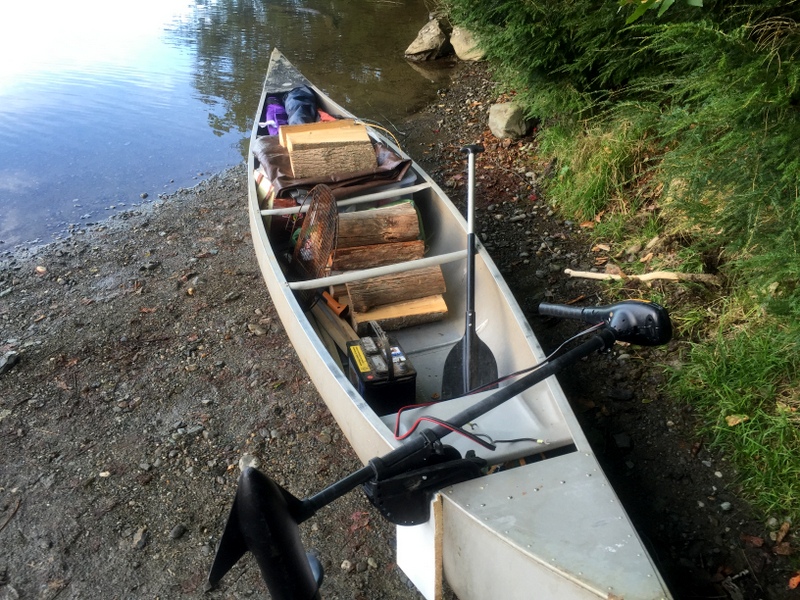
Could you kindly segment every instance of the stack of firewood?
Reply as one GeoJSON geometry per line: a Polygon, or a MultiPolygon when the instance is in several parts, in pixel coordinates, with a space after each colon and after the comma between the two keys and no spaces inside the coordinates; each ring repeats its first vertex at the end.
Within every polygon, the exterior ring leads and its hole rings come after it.
{"type": "MultiPolygon", "coordinates": [[[[432,266],[348,283],[330,290],[332,295],[349,306],[349,316],[352,326],[359,335],[367,334],[369,321],[376,321],[387,331],[438,320],[446,316],[447,308],[443,297],[445,282],[440,266],[432,266]]],[[[415,206],[410,200],[373,209],[339,214],[337,246],[333,256],[332,271],[344,271],[384,266],[423,258],[426,244],[421,240],[418,216],[415,206]]]]}

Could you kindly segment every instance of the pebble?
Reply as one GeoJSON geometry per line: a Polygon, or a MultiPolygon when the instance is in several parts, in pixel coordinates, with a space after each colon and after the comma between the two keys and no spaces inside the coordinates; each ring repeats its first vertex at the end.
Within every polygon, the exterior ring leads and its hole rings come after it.
{"type": "Polygon", "coordinates": [[[181,538],[187,530],[185,526],[181,524],[177,524],[170,532],[169,537],[174,540],[181,538]]]}
{"type": "Polygon", "coordinates": [[[244,454],[240,459],[238,465],[240,470],[243,471],[248,467],[252,468],[257,469],[259,465],[259,461],[258,458],[250,454],[244,454]]]}
{"type": "Polygon", "coordinates": [[[133,537],[132,546],[135,549],[140,550],[144,548],[147,543],[148,533],[146,527],[140,527],[136,532],[133,537]]]}
{"type": "Polygon", "coordinates": [[[340,568],[344,571],[348,573],[352,571],[353,570],[353,566],[351,562],[346,559],[341,562],[340,568]]]}
{"type": "Polygon", "coordinates": [[[261,336],[266,335],[266,330],[258,324],[254,323],[248,323],[247,328],[253,335],[257,336],[261,336]]]}
{"type": "Polygon", "coordinates": [[[720,506],[721,510],[726,511],[726,512],[731,510],[733,505],[729,502],[722,502],[720,506]]]}
{"type": "Polygon", "coordinates": [[[5,374],[10,371],[13,367],[19,363],[20,357],[19,353],[14,351],[9,351],[4,354],[0,359],[0,376],[5,374]]]}

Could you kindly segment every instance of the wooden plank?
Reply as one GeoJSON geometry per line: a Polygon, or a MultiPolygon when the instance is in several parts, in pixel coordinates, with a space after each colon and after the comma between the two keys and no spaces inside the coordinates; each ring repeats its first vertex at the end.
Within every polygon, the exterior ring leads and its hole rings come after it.
{"type": "Polygon", "coordinates": [[[332,338],[339,349],[346,354],[347,350],[347,342],[359,339],[359,337],[347,321],[336,316],[324,302],[321,300],[313,306],[311,310],[319,325],[332,338]]]}
{"type": "Polygon", "coordinates": [[[340,213],[337,238],[337,248],[371,245],[392,242],[411,241],[419,238],[419,223],[416,209],[410,201],[373,209],[344,213],[340,213]]]}
{"type": "Polygon", "coordinates": [[[323,130],[333,130],[345,128],[351,128],[356,125],[356,121],[352,119],[340,119],[333,121],[320,122],[292,125],[284,125],[279,128],[279,142],[283,147],[287,147],[287,137],[292,134],[323,130]]]}
{"type": "Polygon", "coordinates": [[[344,271],[368,268],[420,259],[424,257],[425,245],[421,239],[405,242],[398,242],[355,247],[337,248],[333,256],[332,271],[344,271]]]}
{"type": "Polygon", "coordinates": [[[351,324],[358,335],[366,335],[370,332],[369,321],[374,320],[378,322],[384,330],[389,331],[440,320],[447,315],[447,307],[442,295],[435,295],[424,298],[405,301],[377,307],[365,312],[350,311],[351,324]]]}
{"type": "Polygon", "coordinates": [[[440,265],[401,273],[388,275],[357,282],[346,283],[350,309],[363,313],[377,306],[393,304],[399,302],[443,294],[446,290],[445,282],[440,265]]]}

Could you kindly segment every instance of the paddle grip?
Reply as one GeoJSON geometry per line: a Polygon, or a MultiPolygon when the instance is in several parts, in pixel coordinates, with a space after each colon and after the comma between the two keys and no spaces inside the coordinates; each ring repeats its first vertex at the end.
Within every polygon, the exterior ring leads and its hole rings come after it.
{"type": "Polygon", "coordinates": [[[459,150],[463,153],[468,154],[476,154],[484,152],[485,150],[484,146],[480,144],[472,144],[463,147],[459,150]]]}

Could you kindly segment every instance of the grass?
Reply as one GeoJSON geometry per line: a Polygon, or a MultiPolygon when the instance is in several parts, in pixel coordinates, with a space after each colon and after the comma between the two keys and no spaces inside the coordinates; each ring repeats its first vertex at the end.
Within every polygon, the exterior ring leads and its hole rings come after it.
{"type": "Polygon", "coordinates": [[[700,426],[700,433],[708,438],[712,446],[724,452],[736,466],[745,496],[768,515],[796,520],[800,515],[800,428],[800,383],[798,379],[800,327],[789,327],[761,314],[759,307],[750,301],[738,298],[723,310],[720,330],[708,342],[691,344],[685,365],[672,373],[671,391],[675,396],[689,402],[706,417],[700,426]]]}

